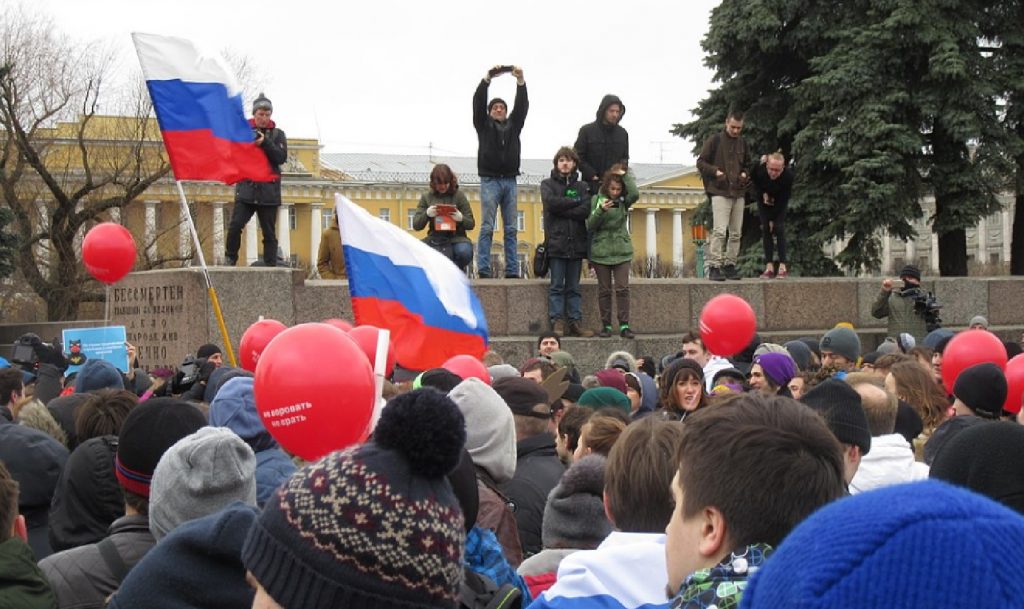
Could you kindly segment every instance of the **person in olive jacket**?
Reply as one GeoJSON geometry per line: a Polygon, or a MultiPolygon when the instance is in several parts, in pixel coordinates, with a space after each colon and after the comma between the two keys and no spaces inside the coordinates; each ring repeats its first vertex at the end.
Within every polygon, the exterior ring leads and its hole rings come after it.
{"type": "Polygon", "coordinates": [[[588,237],[586,221],[590,213],[589,185],[581,180],[577,170],[579,159],[573,148],[561,147],[553,159],[554,166],[549,177],[541,182],[540,190],[543,207],[546,247],[550,271],[550,283],[548,293],[548,308],[551,328],[557,335],[592,336],[592,331],[583,330],[580,285],[582,261],[588,254],[588,237]]]}
{"type": "Polygon", "coordinates": [[[627,338],[636,337],[629,325],[629,274],[633,252],[632,243],[627,226],[628,210],[639,198],[634,176],[626,168],[624,164],[616,163],[603,177],[599,193],[593,196],[590,215],[586,221],[591,240],[589,259],[595,271],[598,281],[598,302],[602,324],[601,337],[610,337],[612,332],[611,316],[612,284],[613,280],[620,336],[627,338]]]}
{"type": "Polygon", "coordinates": [[[475,227],[475,221],[471,207],[465,194],[459,190],[458,179],[447,164],[438,164],[432,170],[430,176],[430,190],[422,195],[413,219],[413,228],[418,231],[428,227],[428,234],[424,242],[445,255],[464,272],[473,259],[473,245],[466,233],[475,227]]]}

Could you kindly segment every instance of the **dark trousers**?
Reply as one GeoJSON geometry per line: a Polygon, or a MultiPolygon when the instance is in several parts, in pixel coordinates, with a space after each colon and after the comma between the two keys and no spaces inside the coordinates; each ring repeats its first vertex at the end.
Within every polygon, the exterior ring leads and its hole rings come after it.
{"type": "Polygon", "coordinates": [[[610,266],[591,262],[595,271],[598,282],[598,302],[602,325],[611,326],[612,283],[614,279],[614,291],[618,321],[620,325],[629,325],[629,274],[631,262],[627,261],[619,264],[610,266]]]}
{"type": "Polygon", "coordinates": [[[773,237],[778,241],[778,247],[779,264],[786,264],[786,247],[784,223],[786,211],[786,205],[775,205],[769,206],[759,201],[758,208],[761,224],[765,264],[772,264],[774,255],[773,246],[773,237]]]}
{"type": "Polygon", "coordinates": [[[251,204],[242,202],[236,202],[231,217],[226,238],[226,245],[225,256],[228,263],[234,265],[237,261],[241,238],[241,232],[254,213],[257,215],[263,238],[263,260],[266,266],[276,266],[278,243],[276,236],[276,223],[278,211],[278,206],[262,205],[251,204]]]}

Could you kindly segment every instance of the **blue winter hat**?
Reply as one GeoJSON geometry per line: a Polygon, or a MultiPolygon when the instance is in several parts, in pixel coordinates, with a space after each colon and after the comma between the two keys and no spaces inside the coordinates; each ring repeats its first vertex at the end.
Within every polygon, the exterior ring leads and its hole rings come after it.
{"type": "Polygon", "coordinates": [[[109,362],[97,359],[90,359],[78,370],[75,381],[74,388],[75,393],[82,393],[107,388],[121,390],[125,389],[123,377],[120,371],[109,362]]]}
{"type": "Polygon", "coordinates": [[[1024,596],[1024,580],[1013,566],[1024,562],[1024,518],[1008,508],[972,492],[935,481],[897,485],[841,499],[819,510],[791,532],[768,562],[751,578],[740,605],[741,609],[775,609],[780,607],[866,609],[897,607],[932,609],[955,607],[998,608],[1017,605],[1024,596]]]}
{"type": "Polygon", "coordinates": [[[254,394],[254,381],[252,377],[240,376],[230,379],[222,385],[210,404],[209,421],[211,426],[228,428],[240,437],[256,451],[265,449],[268,442],[274,444],[257,411],[254,394]]]}

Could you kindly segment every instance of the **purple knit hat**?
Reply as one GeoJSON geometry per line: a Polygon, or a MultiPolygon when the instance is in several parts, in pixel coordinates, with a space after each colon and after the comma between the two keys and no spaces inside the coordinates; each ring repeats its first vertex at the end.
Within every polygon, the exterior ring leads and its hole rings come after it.
{"type": "Polygon", "coordinates": [[[789,382],[798,372],[797,367],[793,359],[787,353],[772,352],[760,355],[754,358],[754,363],[761,366],[766,376],[777,386],[782,387],[786,386],[789,382]]]}

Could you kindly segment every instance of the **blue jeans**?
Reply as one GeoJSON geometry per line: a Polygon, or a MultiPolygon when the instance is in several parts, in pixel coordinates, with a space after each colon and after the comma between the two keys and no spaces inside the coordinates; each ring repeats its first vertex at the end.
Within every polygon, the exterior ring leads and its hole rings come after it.
{"type": "Polygon", "coordinates": [[[473,261],[473,246],[471,242],[457,242],[452,244],[452,251],[451,260],[458,266],[460,270],[465,271],[467,266],[473,261]]]}
{"type": "Polygon", "coordinates": [[[548,296],[549,300],[549,319],[554,320],[566,317],[572,321],[582,321],[580,283],[580,277],[582,266],[582,259],[556,258],[549,258],[550,283],[548,296]]]}
{"type": "Polygon", "coordinates": [[[481,195],[482,220],[477,249],[477,268],[480,275],[492,275],[491,264],[491,248],[496,217],[499,206],[501,210],[504,239],[505,274],[519,276],[519,268],[517,250],[517,186],[515,177],[481,177],[480,191],[481,195]]]}

